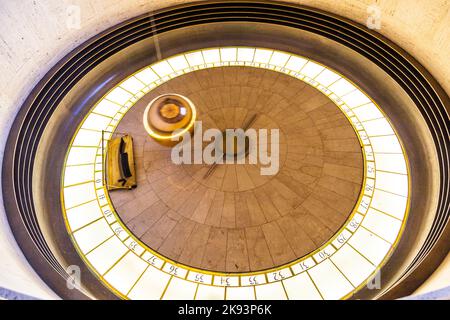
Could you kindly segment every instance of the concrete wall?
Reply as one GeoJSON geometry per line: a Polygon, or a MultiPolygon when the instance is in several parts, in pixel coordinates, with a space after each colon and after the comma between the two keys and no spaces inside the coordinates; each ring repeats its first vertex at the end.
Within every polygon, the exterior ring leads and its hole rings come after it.
{"type": "MultiPolygon", "coordinates": [[[[1,0],[0,5],[0,59],[0,159],[2,159],[6,138],[15,115],[28,94],[43,75],[68,52],[90,37],[107,28],[134,16],[168,6],[193,1],[171,0],[49,0],[44,1],[18,0],[1,0]]],[[[363,24],[379,9],[381,27],[378,31],[408,51],[432,73],[448,93],[450,93],[450,66],[447,55],[450,50],[450,30],[447,25],[450,20],[450,1],[442,0],[429,1],[425,0],[410,1],[406,0],[353,1],[306,0],[292,2],[322,9],[346,17],[363,24]],[[372,3],[377,6],[375,10],[371,9],[372,3]]],[[[0,205],[0,255],[2,259],[0,266],[0,286],[41,298],[57,298],[54,294],[46,287],[30,267],[17,247],[6,220],[3,205],[0,205]]]]}
{"type": "Polygon", "coordinates": [[[421,295],[430,292],[439,290],[449,286],[450,284],[450,252],[441,264],[429,278],[412,294],[415,295],[421,295]]]}

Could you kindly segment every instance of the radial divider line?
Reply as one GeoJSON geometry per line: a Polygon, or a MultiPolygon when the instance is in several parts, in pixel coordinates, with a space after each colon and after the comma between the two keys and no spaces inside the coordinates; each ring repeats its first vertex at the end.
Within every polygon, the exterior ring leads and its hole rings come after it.
{"type": "Polygon", "coordinates": [[[360,227],[361,227],[367,231],[371,233],[380,239],[384,241],[390,245],[391,247],[392,245],[393,244],[389,241],[385,239],[384,238],[373,231],[369,229],[363,225],[362,224],[361,222],[360,227]]]}
{"type": "MultiPolygon", "coordinates": [[[[393,134],[391,133],[387,134],[381,134],[369,135],[371,136],[367,135],[368,138],[372,138],[381,137],[393,136],[393,134]]],[[[371,119],[367,120],[365,121],[368,121],[373,120],[371,119]]],[[[376,118],[379,119],[381,118],[376,118]]],[[[375,120],[377,119],[372,119],[375,120]]]]}
{"type": "Polygon", "coordinates": [[[194,295],[193,300],[198,300],[196,299],[198,291],[200,285],[201,284],[197,283],[197,287],[196,287],[194,295]]]}
{"type": "Polygon", "coordinates": [[[402,222],[404,220],[399,218],[393,215],[379,209],[373,206],[372,206],[369,208],[377,211],[392,218],[395,218],[393,219],[400,221],[398,222],[402,222]]]}
{"type": "Polygon", "coordinates": [[[86,145],[77,145],[73,144],[72,147],[79,148],[93,148],[97,149],[99,147],[96,145],[90,145],[92,146],[86,145]]]}
{"type": "Polygon", "coordinates": [[[102,219],[104,219],[103,214],[102,216],[90,222],[85,225],[74,230],[72,230],[72,234],[85,228],[86,227],[87,227],[97,222],[102,219]]]}
{"type": "Polygon", "coordinates": [[[81,206],[89,203],[95,201],[96,201],[99,199],[96,197],[92,199],[78,204],[68,208],[66,206],[65,210],[67,211],[81,206]]]}
{"type": "Polygon", "coordinates": [[[383,192],[388,193],[392,195],[398,196],[399,197],[406,198],[408,197],[394,192],[379,188],[373,188],[375,189],[383,192]]]}
{"type": "MultiPolygon", "coordinates": [[[[339,267],[335,264],[331,258],[330,256],[330,259],[328,259],[331,263],[338,271],[346,280],[352,287],[354,290],[355,288],[355,286],[339,267]]],[[[352,291],[353,293],[353,290],[352,291]]]]}
{"type": "Polygon", "coordinates": [[[80,130],[84,130],[94,132],[99,132],[99,133],[103,131],[101,130],[93,129],[89,128],[85,128],[81,127],[80,130]]]}
{"type": "Polygon", "coordinates": [[[288,293],[286,289],[283,281],[285,280],[283,279],[278,282],[280,282],[286,296],[286,299],[289,300],[290,300],[288,293]]]}
{"type": "MultiPolygon", "coordinates": [[[[382,119],[386,119],[385,118],[384,116],[381,117],[370,119],[360,121],[362,120],[358,120],[362,123],[365,123],[374,121],[382,119]]],[[[393,135],[392,133],[391,135],[393,135]]]]}
{"type": "Polygon", "coordinates": [[[370,261],[368,257],[367,257],[358,250],[348,242],[346,244],[352,248],[356,252],[372,265],[376,268],[378,266],[376,265],[371,261],[370,261]]]}
{"type": "Polygon", "coordinates": [[[308,270],[303,271],[306,273],[316,290],[320,296],[322,300],[325,300],[317,285],[316,284],[309,273],[308,270]]]}
{"type": "MultiPolygon", "coordinates": [[[[107,98],[108,97],[103,97],[105,98],[101,99],[112,103],[118,106],[123,107],[125,106],[125,104],[121,104],[112,100],[107,98]]],[[[95,107],[98,105],[96,105],[93,110],[95,110],[95,107]]],[[[102,113],[98,113],[96,114],[100,114],[102,113]]]]}
{"type": "MultiPolygon", "coordinates": [[[[93,114],[107,118],[112,119],[113,119],[115,118],[104,114],[99,113],[95,111],[91,111],[90,113],[93,114]]],[[[84,123],[83,124],[84,126],[84,123]]]]}
{"type": "MultiPolygon", "coordinates": [[[[131,250],[127,250],[119,259],[114,262],[112,266],[111,266],[102,274],[102,278],[104,278],[108,272],[109,272],[124,258],[130,251],[131,250]]],[[[105,280],[106,282],[106,279],[105,280]]]]}
{"type": "MultiPolygon", "coordinates": [[[[134,93],[125,88],[120,85],[117,87],[119,87],[125,91],[133,97],[136,97],[134,96],[138,93],[134,93]]],[[[128,102],[131,98],[126,101],[128,102]]],[[[129,79],[128,77],[127,79],[129,79]]]]}
{"type": "Polygon", "coordinates": [[[89,180],[87,181],[79,182],[68,185],[64,185],[63,189],[64,188],[67,188],[79,186],[84,184],[93,183],[96,181],[94,180],[89,180]]]}
{"type": "Polygon", "coordinates": [[[137,279],[126,294],[125,296],[128,298],[128,296],[134,288],[139,281],[150,266],[150,264],[148,264],[144,270],[137,279]]]}
{"type": "Polygon", "coordinates": [[[91,165],[95,165],[97,163],[93,162],[95,163],[84,163],[78,164],[66,165],[66,168],[72,167],[87,166],[91,165]]]}
{"type": "Polygon", "coordinates": [[[172,274],[168,281],[160,297],[160,300],[162,300],[170,284],[170,283],[174,276],[172,274]]]}
{"type": "Polygon", "coordinates": [[[112,234],[112,235],[104,240],[93,248],[89,250],[89,251],[84,254],[86,256],[93,252],[93,251],[101,246],[113,237],[116,235],[114,234],[112,234]]]}

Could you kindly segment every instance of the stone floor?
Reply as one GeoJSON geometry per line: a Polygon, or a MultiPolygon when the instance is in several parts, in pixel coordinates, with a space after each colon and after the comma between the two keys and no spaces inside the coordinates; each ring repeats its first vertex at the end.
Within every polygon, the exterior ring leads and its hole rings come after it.
{"type": "Polygon", "coordinates": [[[209,270],[231,272],[255,271],[281,265],[307,254],[326,242],[343,224],[354,207],[360,192],[363,175],[363,159],[358,139],[344,114],[325,96],[317,90],[294,78],[268,70],[240,67],[228,67],[197,71],[171,80],[145,96],[129,111],[118,126],[117,131],[130,133],[133,137],[138,187],[131,191],[112,191],[110,195],[118,214],[131,231],[147,245],[161,254],[180,263],[209,270]],[[211,175],[205,178],[209,165],[174,165],[170,157],[170,148],[151,139],[147,134],[142,123],[143,112],[150,100],[163,93],[176,93],[184,95],[193,101],[198,111],[198,120],[202,120],[204,129],[212,127],[221,129],[241,127],[254,114],[258,114],[252,128],[278,128],[280,132],[280,169],[275,176],[261,176],[259,165],[219,164],[211,175]]]}

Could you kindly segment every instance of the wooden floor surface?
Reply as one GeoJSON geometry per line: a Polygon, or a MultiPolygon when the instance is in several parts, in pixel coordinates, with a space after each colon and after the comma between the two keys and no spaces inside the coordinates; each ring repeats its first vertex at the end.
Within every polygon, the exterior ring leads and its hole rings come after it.
{"type": "Polygon", "coordinates": [[[110,195],[118,214],[131,231],[146,244],[161,254],[178,262],[209,270],[231,272],[255,271],[281,265],[309,253],[327,241],[343,224],[352,210],[360,193],[363,171],[362,153],[357,137],[345,116],[329,99],[317,90],[296,79],[272,71],[245,67],[229,67],[201,70],[173,79],[142,98],[125,116],[116,131],[130,133],[134,139],[135,162],[138,187],[130,191],[124,190],[112,191],[110,195]],[[209,178],[203,178],[209,165],[174,165],[170,157],[170,148],[157,143],[147,135],[142,122],[143,111],[150,100],[163,93],[179,93],[193,100],[204,129],[215,127],[220,129],[242,127],[253,114],[258,114],[253,128],[280,129],[280,170],[275,176],[261,176],[259,165],[218,165],[209,178]]]}

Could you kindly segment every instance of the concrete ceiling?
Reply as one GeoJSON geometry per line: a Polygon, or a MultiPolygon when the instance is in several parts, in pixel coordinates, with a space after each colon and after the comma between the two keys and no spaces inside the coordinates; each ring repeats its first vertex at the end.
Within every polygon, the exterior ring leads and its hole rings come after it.
{"type": "MultiPolygon", "coordinates": [[[[0,103],[3,109],[13,110],[24,98],[28,92],[50,67],[71,50],[90,37],[105,29],[129,18],[164,7],[193,1],[186,0],[130,0],[126,1],[114,0],[77,0],[19,1],[7,0],[0,3],[0,19],[2,26],[0,33],[0,54],[2,62],[0,69],[0,81],[2,88],[0,95],[0,103]],[[81,19],[80,29],[70,27],[71,21],[70,14],[74,12],[73,6],[79,6],[81,19]]],[[[414,2],[406,0],[344,0],[338,1],[320,0],[286,1],[325,10],[348,18],[365,25],[370,15],[368,7],[374,4],[381,10],[381,29],[377,31],[395,42],[411,54],[428,69],[446,90],[450,93],[450,64],[446,63],[450,49],[450,0],[436,0],[432,1],[420,0],[414,2]]],[[[0,122],[1,128],[4,122],[0,122]]]]}

